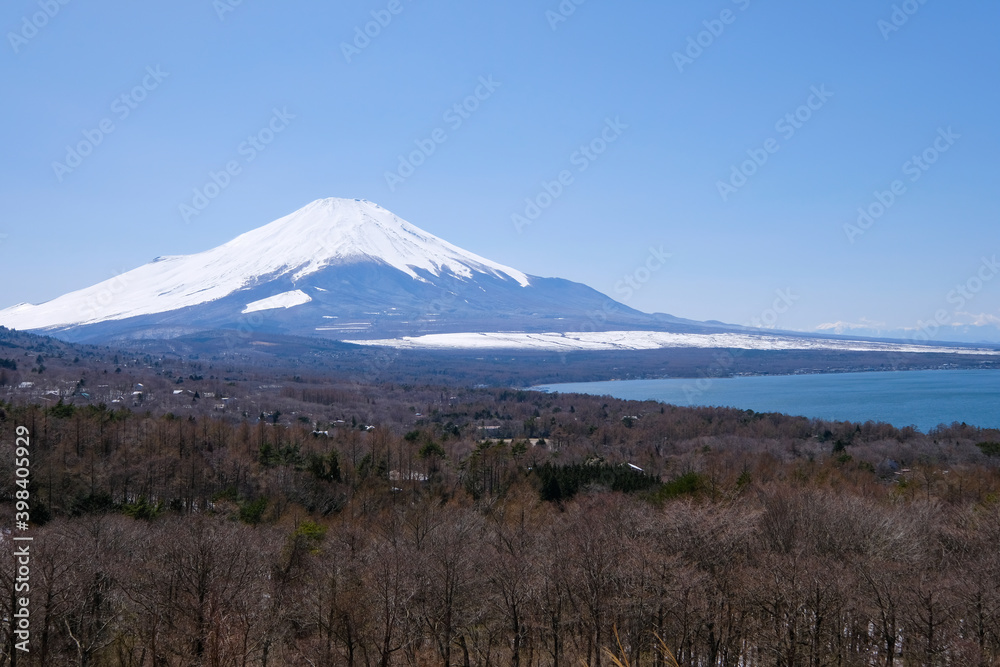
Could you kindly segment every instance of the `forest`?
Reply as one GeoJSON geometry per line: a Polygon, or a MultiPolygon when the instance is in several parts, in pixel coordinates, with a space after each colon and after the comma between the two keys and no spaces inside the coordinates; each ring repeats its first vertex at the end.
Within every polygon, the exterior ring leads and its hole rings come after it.
{"type": "Polygon", "coordinates": [[[926,433],[885,424],[832,422],[722,408],[688,408],[599,397],[495,388],[362,382],[208,366],[57,347],[8,351],[19,380],[33,380],[30,390],[10,386],[0,409],[0,660],[0,667],[77,665],[122,667],[291,665],[410,666],[810,666],[999,665],[1000,643],[1000,432],[952,423],[926,433]],[[31,436],[31,651],[16,650],[13,520],[18,489],[12,471],[18,426],[31,436]],[[98,402],[101,382],[120,394],[129,398],[116,404],[98,402]],[[36,391],[47,382],[64,388],[49,396],[36,391]]]}

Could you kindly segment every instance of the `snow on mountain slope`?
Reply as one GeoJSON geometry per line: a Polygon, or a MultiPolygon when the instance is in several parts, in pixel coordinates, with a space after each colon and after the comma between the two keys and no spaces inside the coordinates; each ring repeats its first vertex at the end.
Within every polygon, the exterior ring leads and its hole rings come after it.
{"type": "Polygon", "coordinates": [[[447,273],[470,280],[478,273],[513,281],[525,288],[531,283],[527,275],[464,250],[418,228],[376,204],[362,200],[330,198],[318,200],[289,215],[240,236],[214,249],[192,255],[163,257],[104,282],[62,296],[40,305],[22,304],[0,311],[0,325],[23,330],[34,330],[83,325],[167,312],[213,301],[286,275],[294,282],[333,265],[361,261],[372,261],[396,268],[417,281],[427,281],[426,275],[437,276],[447,273]]]}

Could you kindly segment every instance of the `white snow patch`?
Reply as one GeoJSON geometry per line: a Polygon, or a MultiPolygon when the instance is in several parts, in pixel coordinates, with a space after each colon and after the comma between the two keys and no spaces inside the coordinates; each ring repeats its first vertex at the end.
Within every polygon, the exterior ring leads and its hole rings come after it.
{"type": "Polygon", "coordinates": [[[281,308],[289,308],[310,302],[313,299],[300,290],[293,290],[247,304],[242,314],[251,313],[266,310],[281,308]]]}
{"type": "Polygon", "coordinates": [[[963,348],[892,343],[875,341],[836,340],[815,338],[737,333],[695,334],[648,331],[609,331],[604,332],[488,333],[464,333],[432,334],[394,339],[366,340],[346,340],[354,344],[409,349],[524,349],[578,351],[589,350],[646,350],[666,348],[719,348],[765,350],[821,350],[975,354],[1000,356],[1000,350],[980,348],[963,348]]]}

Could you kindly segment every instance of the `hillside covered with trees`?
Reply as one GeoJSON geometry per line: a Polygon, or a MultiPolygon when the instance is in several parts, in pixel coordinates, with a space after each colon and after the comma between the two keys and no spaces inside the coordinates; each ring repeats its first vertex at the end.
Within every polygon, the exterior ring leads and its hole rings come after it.
{"type": "Polygon", "coordinates": [[[0,666],[327,665],[612,665],[614,658],[636,665],[679,665],[1000,665],[1000,432],[954,424],[926,433],[874,423],[852,424],[720,408],[687,408],[598,397],[426,384],[365,383],[352,376],[329,379],[246,366],[212,367],[195,358],[177,361],[21,339],[8,342],[7,391],[0,415],[0,666]],[[13,649],[14,542],[10,539],[17,487],[10,471],[18,425],[31,433],[32,652],[13,649]]]}

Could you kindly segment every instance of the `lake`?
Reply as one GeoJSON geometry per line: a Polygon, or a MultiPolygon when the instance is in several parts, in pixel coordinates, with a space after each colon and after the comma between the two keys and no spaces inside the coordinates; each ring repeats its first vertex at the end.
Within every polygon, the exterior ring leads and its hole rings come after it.
{"type": "Polygon", "coordinates": [[[751,376],[709,379],[676,379],[613,381],[542,385],[534,388],[545,391],[607,395],[622,399],[653,400],[684,406],[725,406],[764,412],[778,412],[828,420],[871,421],[886,422],[898,427],[915,426],[924,432],[940,424],[960,422],[983,427],[1000,427],[1000,370],[931,370],[923,371],[847,373],[774,376],[751,376]]]}

